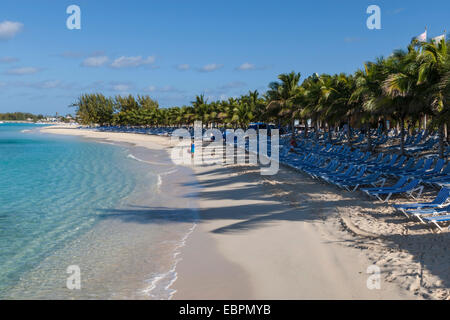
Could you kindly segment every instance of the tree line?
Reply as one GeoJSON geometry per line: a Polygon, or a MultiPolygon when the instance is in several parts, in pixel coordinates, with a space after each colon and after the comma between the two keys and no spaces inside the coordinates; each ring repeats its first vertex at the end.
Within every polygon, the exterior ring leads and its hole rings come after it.
{"type": "MultiPolygon", "coordinates": [[[[365,63],[362,67],[352,74],[314,74],[302,80],[300,73],[293,72],[279,75],[278,80],[270,83],[266,92],[262,95],[257,91],[252,91],[237,98],[208,102],[203,95],[197,96],[189,106],[166,108],[159,108],[158,103],[148,96],[106,97],[101,94],[84,94],[73,104],[77,109],[78,120],[83,124],[156,126],[190,126],[196,120],[200,120],[209,127],[239,127],[246,128],[250,122],[260,121],[292,126],[295,120],[299,120],[305,127],[305,136],[308,132],[308,120],[316,130],[322,129],[328,131],[328,136],[331,141],[334,128],[345,122],[351,127],[363,129],[367,137],[368,149],[372,149],[372,137],[370,129],[375,127],[379,121],[389,121],[400,128],[401,138],[401,152],[404,153],[405,124],[409,123],[419,129],[423,128],[425,122],[430,129],[437,129],[439,134],[440,156],[444,155],[444,132],[450,119],[449,99],[450,87],[450,63],[449,42],[444,39],[438,43],[433,41],[425,42],[412,41],[406,50],[396,50],[388,57],[381,57],[365,63]]],[[[353,138],[349,135],[350,143],[353,138]]]]}
{"type": "Polygon", "coordinates": [[[14,113],[0,113],[0,121],[25,121],[30,120],[35,122],[44,119],[44,115],[36,115],[29,113],[16,112],[14,113]]]}

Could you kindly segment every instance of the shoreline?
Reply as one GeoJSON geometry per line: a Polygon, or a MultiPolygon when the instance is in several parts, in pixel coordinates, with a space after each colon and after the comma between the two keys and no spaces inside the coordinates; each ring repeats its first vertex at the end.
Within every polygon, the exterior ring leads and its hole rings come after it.
{"type": "MultiPolygon", "coordinates": [[[[375,227],[372,215],[363,216],[359,211],[367,206],[375,211],[380,209],[366,199],[345,193],[319,183],[283,167],[278,174],[272,177],[262,177],[251,167],[223,166],[204,166],[193,168],[199,187],[199,222],[181,250],[181,261],[176,265],[177,279],[171,287],[176,290],[173,299],[416,299],[420,298],[445,299],[449,297],[446,279],[440,280],[434,273],[445,276],[444,272],[417,260],[410,239],[394,239],[397,250],[393,249],[390,242],[382,238],[374,239],[366,238],[354,231],[377,229],[378,233],[399,231],[381,220],[375,227]],[[367,268],[373,265],[381,267],[381,290],[368,290],[367,285],[367,268]],[[349,221],[357,229],[349,231],[345,226],[345,221],[349,221]],[[430,287],[439,282],[442,287],[436,290],[430,287]],[[417,274],[421,274],[420,284],[417,286],[417,274]]],[[[98,132],[76,129],[53,129],[40,129],[46,133],[68,134],[130,143],[148,148],[169,149],[170,145],[169,138],[163,137],[125,133],[98,132]]],[[[449,261],[443,261],[442,268],[447,268],[449,261]]],[[[401,220],[400,216],[391,216],[397,220],[401,220]]],[[[437,238],[426,240],[433,242],[437,238]]]]}
{"type": "MultiPolygon", "coordinates": [[[[235,275],[239,274],[240,281],[233,284],[229,290],[229,293],[234,293],[234,289],[238,286],[240,292],[246,293],[250,292],[248,283],[246,283],[246,276],[243,270],[233,264],[219,254],[211,238],[199,230],[199,222],[195,221],[193,226],[175,249],[173,253],[174,258],[170,270],[167,270],[167,274],[171,274],[175,273],[175,277],[166,289],[171,291],[169,299],[176,298],[178,288],[176,285],[179,280],[179,266],[186,256],[192,257],[196,257],[199,252],[201,257],[210,257],[209,261],[220,267],[224,270],[231,272],[235,275]],[[193,239],[198,239],[204,240],[211,245],[202,248],[201,253],[195,244],[191,246],[193,239]]],[[[155,150],[164,151],[168,154],[171,145],[168,137],[148,136],[126,133],[105,133],[88,130],[63,127],[46,127],[39,129],[40,133],[76,136],[94,141],[100,143],[128,144],[150,150],[155,150]]],[[[152,279],[147,292],[149,298],[154,295],[149,293],[160,279],[157,277],[152,279]]],[[[190,187],[195,194],[196,188],[195,183],[189,183],[190,187]]],[[[136,159],[136,160],[151,164],[151,162],[136,159]]],[[[241,297],[243,300],[246,296],[241,297]]]]}
{"type": "Polygon", "coordinates": [[[2,292],[2,296],[9,299],[168,299],[173,291],[164,289],[175,278],[171,270],[180,246],[196,219],[195,204],[184,201],[191,188],[183,186],[191,180],[191,170],[174,167],[163,150],[143,148],[130,143],[41,134],[36,128],[27,133],[16,127],[17,139],[42,142],[42,149],[46,151],[47,141],[57,149],[66,148],[65,156],[52,158],[52,148],[46,152],[54,162],[51,166],[70,168],[70,174],[56,175],[54,181],[70,180],[72,207],[65,207],[67,193],[52,190],[51,185],[46,190],[54,194],[53,206],[44,207],[41,212],[54,212],[61,222],[51,229],[64,229],[65,216],[72,217],[73,227],[66,227],[74,236],[67,241],[57,241],[62,237],[48,238],[47,242],[55,248],[40,259],[32,260],[36,264],[20,273],[20,278],[2,292]],[[65,268],[70,265],[80,266],[82,281],[82,290],[67,290],[65,283],[67,275],[65,268]],[[85,218],[78,219],[77,211],[86,212],[85,218]],[[150,292],[153,282],[157,286],[150,292]],[[79,199],[83,199],[88,194],[86,203],[79,199]],[[80,230],[83,223],[87,228],[80,230]]]}

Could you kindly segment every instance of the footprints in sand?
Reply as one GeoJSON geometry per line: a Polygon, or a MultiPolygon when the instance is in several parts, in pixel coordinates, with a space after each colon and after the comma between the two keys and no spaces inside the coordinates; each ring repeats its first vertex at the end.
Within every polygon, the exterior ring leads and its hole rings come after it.
{"type": "Polygon", "coordinates": [[[270,189],[269,193],[281,199],[280,201],[287,203],[292,207],[300,207],[301,203],[306,203],[307,199],[304,195],[298,194],[294,194],[291,187],[284,184],[280,181],[274,178],[262,177],[261,182],[266,188],[270,189]]]}
{"type": "Polygon", "coordinates": [[[436,234],[399,214],[395,213],[392,207],[377,203],[367,199],[360,195],[341,192],[316,182],[307,179],[300,174],[295,174],[286,169],[281,169],[276,176],[260,176],[259,171],[252,168],[245,168],[244,172],[240,169],[232,174],[239,175],[245,174],[249,176],[250,180],[263,186],[266,190],[264,194],[290,206],[299,214],[312,216],[310,221],[323,219],[322,223],[316,225],[324,240],[361,250],[371,263],[380,267],[382,276],[382,281],[398,285],[419,298],[434,299],[450,299],[450,275],[447,269],[450,264],[448,243],[450,234],[436,234]],[[347,225],[341,221],[344,216],[355,226],[355,231],[350,230],[347,225]]]}

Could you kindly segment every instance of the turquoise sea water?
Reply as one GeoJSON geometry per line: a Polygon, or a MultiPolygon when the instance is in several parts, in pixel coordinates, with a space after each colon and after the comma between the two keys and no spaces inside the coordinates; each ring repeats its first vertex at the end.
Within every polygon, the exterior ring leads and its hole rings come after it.
{"type": "MultiPolygon", "coordinates": [[[[167,298],[169,293],[157,288],[156,283],[173,269],[174,251],[192,227],[193,212],[181,204],[172,208],[163,208],[160,192],[161,173],[177,170],[167,165],[159,167],[135,159],[151,157],[143,151],[129,146],[121,146],[84,140],[80,138],[41,134],[36,129],[37,125],[0,124],[0,298],[63,298],[167,298]],[[66,288],[65,281],[68,276],[66,270],[69,265],[80,265],[82,277],[82,290],[72,291],[66,288]]],[[[163,155],[159,155],[162,164],[163,155]]],[[[165,279],[169,283],[174,279],[165,279]]],[[[178,194],[183,198],[183,191],[178,194]]],[[[169,289],[166,282],[164,289],[169,289]]]]}

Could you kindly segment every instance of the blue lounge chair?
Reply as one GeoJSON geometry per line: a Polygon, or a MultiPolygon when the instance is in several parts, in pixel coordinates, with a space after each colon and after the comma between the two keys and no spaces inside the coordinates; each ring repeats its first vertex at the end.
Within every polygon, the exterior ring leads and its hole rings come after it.
{"type": "Polygon", "coordinates": [[[393,205],[393,207],[405,214],[407,217],[414,216],[414,213],[411,213],[410,210],[427,209],[441,208],[442,207],[447,204],[448,204],[450,195],[450,189],[448,188],[442,188],[436,197],[432,202],[426,203],[421,203],[401,204],[397,204],[393,205]]]}
{"type": "Polygon", "coordinates": [[[369,165],[370,164],[376,164],[380,162],[381,162],[381,159],[382,161],[384,155],[382,154],[384,153],[379,153],[376,158],[372,160],[368,160],[364,161],[364,163],[369,165]]]}
{"type": "Polygon", "coordinates": [[[431,177],[428,177],[428,176],[424,178],[424,183],[428,184],[429,185],[437,185],[437,183],[442,182],[450,182],[450,164],[446,164],[448,165],[440,172],[441,173],[435,174],[431,177]]]}
{"type": "Polygon", "coordinates": [[[397,161],[398,157],[398,155],[396,154],[394,154],[389,162],[385,164],[376,165],[371,169],[374,170],[381,170],[386,169],[393,166],[397,161]]]}
{"type": "MultiPolygon", "coordinates": [[[[427,217],[423,217],[425,218],[423,219],[429,223],[433,224],[438,227],[439,231],[443,231],[443,229],[439,224],[439,223],[443,223],[450,222],[450,215],[444,215],[442,216],[437,216],[427,217]]],[[[450,224],[448,228],[450,231],[450,224]]]]}
{"type": "Polygon", "coordinates": [[[379,191],[392,190],[400,188],[405,185],[408,180],[408,178],[406,177],[401,177],[397,182],[395,185],[388,187],[369,188],[364,188],[360,190],[368,194],[370,193],[368,192],[375,192],[379,191]]]}
{"type": "Polygon", "coordinates": [[[406,215],[413,216],[417,218],[423,223],[426,223],[423,219],[424,216],[430,216],[430,215],[434,216],[439,215],[446,214],[450,212],[450,205],[448,205],[444,207],[430,208],[426,208],[411,210],[405,212],[406,215]]]}
{"type": "Polygon", "coordinates": [[[393,176],[397,176],[398,172],[400,172],[414,168],[415,160],[412,156],[405,164],[399,166],[395,166],[389,169],[389,172],[385,173],[388,175],[393,176]]]}
{"type": "Polygon", "coordinates": [[[431,170],[424,172],[421,177],[424,178],[431,177],[440,174],[440,173],[442,170],[445,163],[445,160],[443,159],[438,159],[434,168],[431,170]]]}
{"type": "Polygon", "coordinates": [[[399,176],[407,176],[412,172],[414,172],[420,170],[424,165],[425,161],[422,157],[422,159],[419,159],[415,165],[411,168],[403,170],[397,171],[398,172],[393,172],[394,175],[399,176]]]}
{"type": "Polygon", "coordinates": [[[355,169],[353,173],[353,174],[350,175],[345,177],[335,177],[331,179],[330,178],[330,182],[336,185],[340,182],[342,182],[354,180],[358,180],[362,179],[366,171],[367,167],[366,165],[362,165],[364,166],[356,167],[355,165],[355,169]],[[358,170],[359,167],[359,172],[358,170]]]}
{"type": "Polygon", "coordinates": [[[321,177],[324,181],[329,182],[334,179],[339,178],[347,178],[353,175],[356,170],[356,167],[353,165],[349,165],[348,167],[345,164],[340,167],[342,168],[347,167],[343,172],[339,172],[326,174],[320,175],[320,179],[321,177]]]}
{"type": "Polygon", "coordinates": [[[380,188],[384,186],[386,179],[381,177],[381,174],[378,172],[376,172],[360,179],[351,179],[344,181],[338,182],[337,184],[339,187],[344,188],[349,191],[353,192],[357,190],[359,186],[370,185],[374,187],[376,187],[379,183],[380,187],[380,188]],[[353,187],[353,189],[352,190],[349,188],[353,187]]]}
{"type": "Polygon", "coordinates": [[[392,195],[405,193],[409,196],[415,199],[414,192],[417,192],[417,197],[418,197],[422,194],[424,186],[419,186],[419,185],[421,181],[420,179],[414,179],[403,187],[396,189],[389,190],[377,191],[368,192],[369,195],[377,198],[381,201],[383,202],[387,202],[390,198],[392,195]],[[380,195],[387,195],[385,199],[383,200],[380,195]]]}
{"type": "Polygon", "coordinates": [[[406,174],[403,175],[410,177],[408,178],[420,177],[428,171],[429,171],[434,161],[433,159],[429,158],[425,160],[423,167],[411,172],[407,172],[406,174]]]}
{"type": "Polygon", "coordinates": [[[390,155],[386,155],[381,161],[368,163],[368,165],[372,167],[379,166],[383,166],[389,163],[391,159],[390,155]]]}

